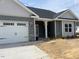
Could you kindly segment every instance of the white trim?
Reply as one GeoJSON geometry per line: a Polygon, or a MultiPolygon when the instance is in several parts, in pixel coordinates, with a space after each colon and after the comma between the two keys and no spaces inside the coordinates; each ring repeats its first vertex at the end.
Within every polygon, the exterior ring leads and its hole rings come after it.
{"type": "Polygon", "coordinates": [[[63,36],[63,29],[64,31],[63,24],[63,20],[62,23],[62,38],[63,36]]]}
{"type": "Polygon", "coordinates": [[[54,19],[42,18],[37,17],[33,16],[30,18],[34,18],[38,21],[79,21],[77,20],[73,20],[61,19],[54,19]]]}
{"type": "Polygon", "coordinates": [[[18,0],[14,0],[14,2],[15,2],[26,10],[31,13],[35,15],[37,16],[35,17],[39,17],[39,16],[28,8],[24,5],[18,0]]]}
{"type": "Polygon", "coordinates": [[[33,16],[30,17],[33,18],[34,18],[38,21],[54,21],[54,19],[45,18],[41,18],[33,16]]]}

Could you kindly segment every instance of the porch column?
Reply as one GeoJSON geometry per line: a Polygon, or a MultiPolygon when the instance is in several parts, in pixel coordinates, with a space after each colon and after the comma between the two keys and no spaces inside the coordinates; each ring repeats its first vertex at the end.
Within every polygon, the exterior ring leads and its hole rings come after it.
{"type": "Polygon", "coordinates": [[[56,21],[54,22],[55,28],[55,37],[56,39],[56,34],[57,36],[56,31],[56,21]]]}
{"type": "Polygon", "coordinates": [[[47,21],[45,21],[45,38],[48,38],[48,33],[47,30],[48,32],[47,27],[47,21]]]}
{"type": "Polygon", "coordinates": [[[36,23],[35,25],[36,22],[34,18],[34,40],[36,40],[36,23]]]}

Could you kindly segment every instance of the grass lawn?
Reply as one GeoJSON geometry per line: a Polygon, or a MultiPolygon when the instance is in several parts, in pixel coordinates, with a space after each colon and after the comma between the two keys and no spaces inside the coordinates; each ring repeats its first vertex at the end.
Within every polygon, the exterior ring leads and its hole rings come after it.
{"type": "Polygon", "coordinates": [[[37,47],[38,47],[47,53],[51,58],[52,59],[79,59],[79,39],[68,39],[70,40],[66,39],[55,39],[57,40],[53,40],[51,41],[38,44],[37,43],[37,47]]]}

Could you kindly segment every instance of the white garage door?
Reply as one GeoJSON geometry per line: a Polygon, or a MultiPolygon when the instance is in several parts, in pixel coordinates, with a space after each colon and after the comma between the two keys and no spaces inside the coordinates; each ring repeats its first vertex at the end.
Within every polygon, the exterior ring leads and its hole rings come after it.
{"type": "Polygon", "coordinates": [[[0,22],[0,44],[13,43],[19,42],[23,42],[28,41],[29,37],[28,39],[29,35],[28,37],[28,22],[0,22]]]}

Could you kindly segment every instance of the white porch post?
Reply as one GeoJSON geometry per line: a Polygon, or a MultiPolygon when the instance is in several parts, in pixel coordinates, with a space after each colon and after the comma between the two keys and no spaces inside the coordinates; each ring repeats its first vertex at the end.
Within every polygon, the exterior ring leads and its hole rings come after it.
{"type": "Polygon", "coordinates": [[[43,22],[45,23],[45,38],[48,38],[48,33],[47,30],[48,32],[47,27],[47,21],[43,22]]]}
{"type": "Polygon", "coordinates": [[[63,36],[64,29],[63,24],[63,20],[62,22],[62,38],[63,36]]]}
{"type": "Polygon", "coordinates": [[[57,36],[56,31],[56,20],[54,24],[55,26],[55,37],[56,39],[56,34],[57,36]]]}
{"type": "Polygon", "coordinates": [[[34,38],[36,41],[36,29],[35,18],[34,21],[34,38]]]}

